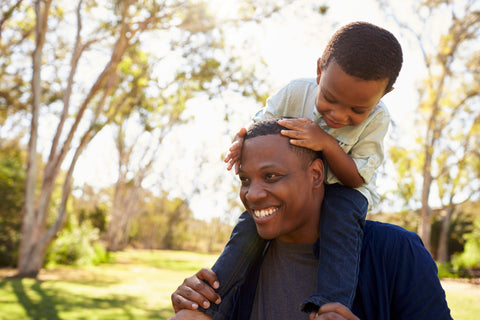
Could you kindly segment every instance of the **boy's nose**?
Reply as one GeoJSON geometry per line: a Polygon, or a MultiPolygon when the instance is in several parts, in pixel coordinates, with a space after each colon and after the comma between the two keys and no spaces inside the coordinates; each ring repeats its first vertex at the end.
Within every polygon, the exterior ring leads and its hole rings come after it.
{"type": "Polygon", "coordinates": [[[350,116],[348,111],[344,108],[338,108],[335,113],[335,116],[334,114],[335,119],[338,123],[345,124],[349,123],[349,118],[350,116]]]}

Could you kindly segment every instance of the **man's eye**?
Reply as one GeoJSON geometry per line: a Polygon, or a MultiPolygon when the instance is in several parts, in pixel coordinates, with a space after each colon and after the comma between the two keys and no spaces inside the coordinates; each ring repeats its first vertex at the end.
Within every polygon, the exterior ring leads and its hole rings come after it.
{"type": "Polygon", "coordinates": [[[241,185],[244,186],[248,185],[249,180],[247,179],[249,178],[243,177],[239,177],[240,181],[241,181],[241,185]]]}
{"type": "Polygon", "coordinates": [[[268,173],[270,174],[266,174],[265,179],[266,181],[271,182],[278,180],[280,176],[276,174],[272,173],[268,173]]]}

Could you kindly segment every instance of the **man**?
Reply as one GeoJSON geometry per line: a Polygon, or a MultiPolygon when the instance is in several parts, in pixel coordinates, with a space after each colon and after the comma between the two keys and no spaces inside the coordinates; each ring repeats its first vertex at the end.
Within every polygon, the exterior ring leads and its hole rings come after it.
{"type": "MultiPolygon", "coordinates": [[[[316,152],[290,144],[287,138],[279,133],[283,129],[274,118],[255,123],[246,133],[241,159],[239,175],[241,182],[240,197],[247,211],[253,218],[260,236],[269,241],[261,262],[247,274],[245,281],[234,289],[235,293],[223,298],[222,303],[232,304],[230,319],[309,319],[309,315],[301,312],[299,306],[303,299],[312,289],[315,283],[318,260],[318,234],[322,204],[325,192],[336,192],[335,185],[329,186],[325,191],[323,161],[316,152]]],[[[352,310],[335,303],[327,303],[315,314],[310,314],[310,319],[368,319],[452,319],[437,274],[436,265],[422,244],[418,236],[399,227],[369,221],[365,226],[358,286],[352,310]]],[[[219,297],[203,280],[207,281],[212,287],[219,288],[212,270],[203,269],[198,273],[185,281],[171,296],[175,311],[180,311],[171,319],[211,319],[206,315],[197,311],[179,309],[196,309],[207,301],[218,302],[219,297]]]]}

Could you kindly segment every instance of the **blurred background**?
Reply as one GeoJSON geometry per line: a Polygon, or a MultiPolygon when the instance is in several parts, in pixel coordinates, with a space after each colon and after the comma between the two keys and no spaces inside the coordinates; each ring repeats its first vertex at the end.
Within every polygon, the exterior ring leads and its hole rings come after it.
{"type": "Polygon", "coordinates": [[[42,271],[61,265],[92,266],[110,262],[114,254],[132,250],[183,250],[213,254],[221,251],[242,208],[238,195],[239,184],[234,173],[227,171],[223,159],[234,135],[265,104],[266,98],[294,78],[316,77],[316,62],[332,34],[342,25],[354,21],[367,21],[390,30],[400,41],[404,54],[404,64],[394,90],[383,98],[393,118],[385,145],[387,156],[376,185],[383,201],[369,215],[369,219],[395,223],[418,233],[446,277],[479,277],[480,259],[480,40],[480,0],[406,0],[324,1],[302,0],[113,0],[38,1],[4,0],[0,3],[0,267],[7,267],[16,277],[38,279],[42,271]]]}

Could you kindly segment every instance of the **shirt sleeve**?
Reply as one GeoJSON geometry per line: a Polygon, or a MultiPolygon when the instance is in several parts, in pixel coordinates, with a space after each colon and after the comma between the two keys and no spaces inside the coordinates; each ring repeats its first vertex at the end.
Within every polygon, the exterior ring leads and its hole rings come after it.
{"type": "Polygon", "coordinates": [[[387,133],[390,121],[390,117],[385,108],[376,112],[371,119],[368,120],[369,122],[359,137],[358,141],[352,148],[349,153],[356,165],[359,173],[367,184],[374,183],[375,172],[380,166],[384,160],[384,148],[383,144],[386,133],[387,133]]]}
{"type": "Polygon", "coordinates": [[[266,106],[262,108],[254,115],[253,120],[255,122],[265,119],[269,118],[285,116],[287,110],[286,106],[288,105],[289,87],[285,86],[278,91],[273,95],[268,98],[266,102],[266,106]]]}

